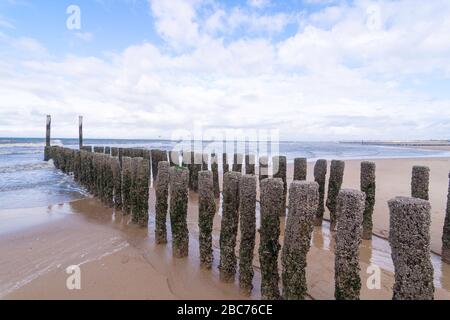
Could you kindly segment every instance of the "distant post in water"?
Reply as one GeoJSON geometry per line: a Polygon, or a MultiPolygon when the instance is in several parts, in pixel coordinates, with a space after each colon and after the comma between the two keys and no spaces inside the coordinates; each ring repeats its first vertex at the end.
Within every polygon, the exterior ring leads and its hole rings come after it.
{"type": "Polygon", "coordinates": [[[390,211],[390,226],[389,241],[391,248],[391,254],[395,271],[395,281],[393,289],[393,300],[430,300],[434,299],[433,268],[430,255],[430,213],[431,207],[429,202],[418,198],[398,197],[388,202],[390,211]]]}
{"type": "Polygon", "coordinates": [[[282,266],[283,298],[287,300],[303,300],[307,292],[306,272],[307,260],[307,255],[310,248],[311,239],[314,226],[314,222],[319,202],[319,185],[315,182],[297,181],[292,182],[289,191],[289,214],[287,219],[282,256],[282,266]]]}
{"type": "Polygon", "coordinates": [[[213,221],[216,210],[215,199],[213,189],[213,175],[211,171],[200,171],[198,175],[199,191],[199,216],[198,220],[199,228],[199,236],[200,258],[201,266],[207,269],[211,269],[213,260],[212,237],[213,221]]]}
{"type": "Polygon", "coordinates": [[[337,218],[338,220],[337,227],[335,253],[335,298],[338,300],[360,300],[361,281],[360,277],[359,252],[359,247],[361,243],[363,214],[365,206],[365,194],[357,190],[344,189],[339,192],[337,200],[337,218]]]}
{"type": "Polygon", "coordinates": [[[330,230],[334,231],[336,227],[336,210],[337,198],[342,185],[344,173],[345,166],[345,162],[337,160],[332,160],[331,164],[329,184],[328,187],[328,195],[326,205],[330,212],[330,230]]]}
{"type": "Polygon", "coordinates": [[[250,175],[255,175],[255,171],[256,159],[255,155],[251,154],[246,154],[245,157],[245,172],[247,175],[252,174],[250,175]]]}
{"type": "Polygon", "coordinates": [[[50,159],[50,155],[51,137],[51,116],[49,115],[47,115],[46,122],[46,145],[44,153],[44,161],[49,161],[50,159]]]}
{"type": "Polygon", "coordinates": [[[412,198],[417,198],[425,200],[429,200],[429,181],[430,169],[425,166],[414,166],[412,170],[411,193],[412,198]]]}
{"type": "Polygon", "coordinates": [[[170,216],[172,235],[172,242],[173,256],[176,258],[183,258],[188,256],[189,252],[189,236],[187,224],[188,196],[189,170],[182,167],[172,167],[169,169],[170,179],[170,216]]]}
{"type": "Polygon", "coordinates": [[[275,178],[265,179],[261,182],[260,209],[261,218],[260,239],[259,253],[261,273],[261,295],[263,300],[275,300],[280,298],[279,285],[278,260],[278,256],[280,248],[279,240],[280,230],[280,218],[285,210],[285,205],[283,199],[284,188],[282,179],[275,178]]]}
{"type": "Polygon", "coordinates": [[[241,154],[234,154],[234,161],[233,168],[232,168],[234,172],[237,172],[242,173],[243,161],[243,155],[241,154]]]}
{"type": "Polygon", "coordinates": [[[223,153],[222,158],[223,159],[222,163],[223,171],[223,175],[228,172],[229,172],[229,166],[227,157],[227,153],[223,153]]]}
{"type": "Polygon", "coordinates": [[[81,150],[83,146],[83,116],[79,116],[79,149],[81,150]]]}
{"type": "MultiPolygon", "coordinates": [[[[286,208],[287,188],[287,158],[284,156],[275,156],[277,157],[273,157],[273,177],[282,179],[284,188],[283,197],[284,205],[286,208]]],[[[285,216],[286,212],[284,211],[283,211],[281,216],[285,216]]]]}
{"type": "Polygon", "coordinates": [[[228,172],[224,175],[223,190],[223,203],[221,227],[220,238],[220,263],[219,268],[221,281],[228,282],[233,282],[235,278],[236,268],[236,256],[235,252],[237,232],[238,231],[239,213],[239,183],[241,178],[241,174],[237,172],[228,172]]]}
{"type": "Polygon", "coordinates": [[[373,224],[372,219],[374,208],[375,203],[376,181],[376,166],[374,162],[363,161],[361,164],[360,183],[361,191],[365,193],[366,197],[365,204],[365,208],[363,218],[363,233],[362,238],[365,240],[372,240],[372,234],[373,224]]]}
{"type": "Polygon", "coordinates": [[[169,174],[169,170],[170,164],[166,161],[161,161],[158,165],[158,174],[155,185],[156,201],[155,209],[156,213],[155,222],[155,240],[157,244],[163,244],[167,243],[167,231],[166,224],[168,209],[168,201],[169,183],[170,179],[169,174]]]}
{"type": "Polygon", "coordinates": [[[447,206],[445,220],[443,229],[442,244],[442,260],[447,263],[450,263],[450,172],[449,175],[449,183],[447,201],[447,206]]]}
{"type": "Polygon", "coordinates": [[[294,181],[305,181],[307,178],[307,159],[305,158],[296,158],[294,161],[294,181]]]}
{"type": "Polygon", "coordinates": [[[314,169],[314,176],[315,182],[317,182],[319,186],[319,203],[316,215],[315,222],[315,226],[322,226],[323,221],[323,217],[325,210],[325,189],[327,169],[327,160],[319,159],[316,163],[314,169]]]}
{"type": "Polygon", "coordinates": [[[254,276],[253,263],[256,228],[256,194],[257,180],[256,176],[252,174],[242,176],[240,184],[239,209],[240,217],[240,239],[239,262],[239,284],[242,293],[249,296],[253,288],[252,280],[254,276]]]}

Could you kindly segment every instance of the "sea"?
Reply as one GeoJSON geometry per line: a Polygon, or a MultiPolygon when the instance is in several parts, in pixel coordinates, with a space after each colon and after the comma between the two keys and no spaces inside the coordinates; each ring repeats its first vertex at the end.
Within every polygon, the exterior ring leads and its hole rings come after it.
{"type": "MultiPolygon", "coordinates": [[[[88,196],[87,192],[73,181],[72,177],[63,174],[54,168],[52,161],[48,162],[43,162],[45,140],[37,138],[0,138],[0,210],[5,209],[28,208],[41,207],[59,204],[83,198],[88,196]]],[[[344,160],[357,159],[405,158],[428,157],[450,157],[450,151],[427,150],[402,147],[350,144],[335,142],[300,142],[286,141],[275,144],[246,144],[251,153],[258,155],[263,153],[273,155],[279,154],[287,157],[288,161],[292,161],[297,157],[305,157],[312,161],[320,158],[327,159],[340,159],[344,160]]],[[[185,150],[191,146],[177,141],[159,140],[84,139],[84,145],[123,147],[141,147],[150,149],[173,150],[185,150]]],[[[53,139],[50,144],[72,148],[78,148],[78,139],[53,139]]],[[[222,153],[223,142],[216,144],[211,148],[211,142],[194,143],[196,149],[207,146],[211,150],[217,150],[218,155],[222,153]]],[[[238,142],[233,146],[239,150],[245,150],[244,142],[238,142]]],[[[227,142],[227,153],[230,148],[227,142]]]]}

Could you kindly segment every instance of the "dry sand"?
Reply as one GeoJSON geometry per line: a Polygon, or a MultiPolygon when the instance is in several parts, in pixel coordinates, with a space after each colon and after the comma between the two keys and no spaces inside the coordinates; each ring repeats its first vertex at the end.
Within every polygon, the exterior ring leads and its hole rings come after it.
{"type": "MultiPolygon", "coordinates": [[[[5,299],[225,299],[246,299],[239,293],[238,284],[224,284],[220,282],[217,269],[219,253],[218,248],[220,225],[220,214],[215,215],[213,239],[215,261],[212,271],[199,269],[198,248],[197,203],[196,194],[191,194],[188,219],[190,234],[190,255],[188,259],[172,259],[170,245],[157,247],[154,243],[154,197],[152,189],[150,200],[151,215],[149,230],[135,227],[119,214],[114,214],[113,210],[105,208],[95,199],[86,199],[47,208],[41,208],[0,211],[0,290],[0,298],[5,299]],[[69,291],[66,287],[66,266],[81,265],[82,279],[82,291],[69,291]]],[[[377,201],[374,218],[374,232],[383,236],[387,236],[389,221],[386,200],[398,195],[408,195],[412,165],[427,165],[431,168],[432,240],[432,247],[436,252],[440,251],[442,227],[444,216],[448,183],[447,176],[450,169],[450,158],[432,159],[411,159],[377,160],[377,201]]],[[[361,294],[361,299],[390,299],[392,295],[393,270],[389,246],[386,240],[376,237],[371,241],[364,241],[361,247],[361,273],[363,288],[361,294]],[[372,262],[382,268],[382,286],[380,290],[369,290],[365,285],[367,277],[366,270],[372,262]]],[[[308,292],[311,299],[334,299],[334,258],[333,251],[334,241],[326,222],[323,227],[315,229],[307,266],[308,292]]],[[[433,263],[435,270],[436,299],[450,299],[450,265],[441,263],[438,255],[433,255],[433,263]]],[[[359,161],[346,161],[346,170],[343,187],[359,188],[359,161]]],[[[255,275],[253,299],[260,298],[260,278],[257,255],[255,253],[255,275]]],[[[312,162],[308,170],[308,179],[312,179],[312,162]]]]}

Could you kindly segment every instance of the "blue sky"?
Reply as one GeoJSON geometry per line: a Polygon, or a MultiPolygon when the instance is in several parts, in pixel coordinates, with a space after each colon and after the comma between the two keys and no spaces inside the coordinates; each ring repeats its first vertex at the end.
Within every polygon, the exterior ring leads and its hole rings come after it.
{"type": "Polygon", "coordinates": [[[430,1],[408,0],[385,1],[293,0],[284,1],[264,0],[219,1],[215,0],[107,0],[61,1],[1,0],[0,6],[0,136],[41,136],[43,116],[48,113],[53,115],[55,136],[72,137],[77,133],[64,128],[76,124],[77,114],[85,115],[87,137],[136,138],[172,137],[179,128],[193,131],[194,125],[219,130],[224,128],[237,130],[278,129],[283,139],[315,140],[354,139],[411,139],[450,138],[450,37],[450,3],[445,0],[430,1]],[[70,30],[66,27],[67,7],[77,5],[81,11],[81,30],[70,30]]]}

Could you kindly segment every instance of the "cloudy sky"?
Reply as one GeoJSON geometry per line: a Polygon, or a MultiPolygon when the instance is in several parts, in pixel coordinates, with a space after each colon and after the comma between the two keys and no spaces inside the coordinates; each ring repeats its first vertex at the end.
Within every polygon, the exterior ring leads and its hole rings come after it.
{"type": "Polygon", "coordinates": [[[194,127],[240,129],[279,129],[281,139],[301,140],[450,138],[450,0],[353,1],[313,0],[235,0],[229,1],[207,0],[57,0],[0,0],[0,137],[43,137],[46,113],[53,115],[53,135],[59,137],[77,137],[78,114],[85,116],[85,136],[92,138],[170,138],[174,130],[194,127]],[[76,13],[71,5],[80,8],[80,29],[76,13]]]}

